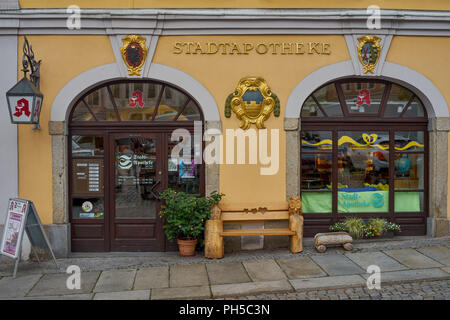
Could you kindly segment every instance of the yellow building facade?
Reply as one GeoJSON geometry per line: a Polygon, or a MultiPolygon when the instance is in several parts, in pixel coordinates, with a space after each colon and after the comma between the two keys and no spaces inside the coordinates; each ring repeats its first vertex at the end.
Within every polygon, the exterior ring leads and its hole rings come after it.
{"type": "MultiPolygon", "coordinates": [[[[450,41],[449,4],[445,1],[378,1],[379,10],[367,9],[374,1],[228,1],[225,5],[218,1],[165,1],[162,8],[160,1],[78,1],[79,9],[68,9],[72,1],[22,0],[6,1],[0,13],[0,42],[5,49],[1,61],[5,71],[1,85],[4,93],[22,77],[22,50],[25,35],[32,46],[36,59],[41,60],[40,89],[44,96],[40,122],[41,130],[33,130],[31,125],[11,125],[4,107],[3,144],[13,155],[1,157],[5,178],[2,189],[3,202],[15,196],[33,201],[58,255],[64,256],[73,251],[170,251],[157,221],[159,207],[153,204],[155,194],[168,186],[196,194],[207,194],[215,190],[224,193],[223,203],[233,205],[251,202],[277,203],[297,194],[304,198],[305,236],[328,230],[329,225],[346,216],[383,217],[401,225],[405,235],[445,236],[450,233],[448,181],[450,89],[447,82],[450,41]],[[242,123],[235,111],[227,108],[227,100],[243,78],[260,78],[279,101],[279,114],[271,111],[265,121],[270,161],[266,163],[251,145],[252,139],[261,144],[262,130],[252,123],[249,130],[236,131],[242,123]],[[173,148],[169,136],[177,127],[195,133],[194,121],[198,121],[206,140],[192,147],[194,152],[203,151],[221,135],[219,163],[183,163],[170,163],[167,153],[173,148]],[[146,50],[139,73],[131,75],[123,54],[126,44],[123,39],[130,35],[142,36],[146,50]],[[236,133],[247,134],[244,163],[238,163],[239,148],[228,144],[236,133]],[[143,106],[130,106],[140,91],[143,106]],[[131,169],[120,166],[124,156],[134,165],[131,169]],[[383,198],[382,205],[367,196],[373,193],[383,198]],[[375,36],[378,46],[362,39],[366,36],[375,36]],[[252,163],[250,153],[258,155],[252,163]],[[81,171],[92,166],[94,171],[81,171]],[[371,63],[372,71],[364,69],[371,63]]],[[[226,250],[284,246],[288,242],[258,238],[231,240],[225,243],[226,250]]],[[[262,108],[266,97],[253,88],[242,100],[262,108]]]]}

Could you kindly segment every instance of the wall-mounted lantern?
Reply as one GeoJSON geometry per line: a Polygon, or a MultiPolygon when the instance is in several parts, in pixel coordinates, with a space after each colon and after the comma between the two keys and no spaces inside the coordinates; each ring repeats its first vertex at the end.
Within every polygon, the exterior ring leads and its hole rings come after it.
{"type": "Polygon", "coordinates": [[[40,65],[41,61],[36,62],[34,58],[34,54],[31,46],[25,36],[23,50],[24,55],[22,60],[24,76],[19,82],[6,93],[11,120],[12,124],[33,124],[35,125],[33,129],[40,129],[39,123],[40,113],[42,108],[43,94],[39,91],[40,65]],[[27,78],[27,72],[30,72],[30,79],[27,78]]]}

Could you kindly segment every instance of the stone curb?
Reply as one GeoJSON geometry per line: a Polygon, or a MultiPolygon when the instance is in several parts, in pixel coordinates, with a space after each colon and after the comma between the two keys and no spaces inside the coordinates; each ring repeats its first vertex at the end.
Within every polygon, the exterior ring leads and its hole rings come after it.
{"type": "Polygon", "coordinates": [[[293,290],[290,284],[287,280],[277,280],[275,281],[267,281],[253,282],[232,284],[212,285],[211,288],[212,294],[214,298],[219,297],[254,294],[269,292],[292,292],[293,290]]]}

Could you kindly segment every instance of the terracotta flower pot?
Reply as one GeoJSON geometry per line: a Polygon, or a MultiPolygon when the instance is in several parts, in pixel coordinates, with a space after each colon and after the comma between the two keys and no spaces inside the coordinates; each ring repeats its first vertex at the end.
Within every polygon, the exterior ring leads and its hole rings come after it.
{"type": "Polygon", "coordinates": [[[197,240],[196,239],[192,240],[186,240],[178,239],[177,241],[179,249],[180,256],[186,257],[195,256],[195,249],[197,242],[197,240]]]}

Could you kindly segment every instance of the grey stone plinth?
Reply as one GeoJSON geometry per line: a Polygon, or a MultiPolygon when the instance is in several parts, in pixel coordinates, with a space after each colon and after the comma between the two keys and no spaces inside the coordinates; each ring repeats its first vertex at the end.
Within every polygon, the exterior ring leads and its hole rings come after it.
{"type": "Polygon", "coordinates": [[[276,280],[278,281],[273,281],[251,282],[247,283],[231,284],[215,285],[211,286],[211,290],[214,297],[220,297],[238,295],[242,295],[259,293],[268,292],[284,292],[293,291],[292,287],[287,280],[276,280]]]}
{"type": "Polygon", "coordinates": [[[181,265],[170,267],[170,287],[179,287],[200,286],[204,286],[209,284],[206,270],[205,265],[201,264],[194,264],[192,265],[181,265]]]}
{"type": "Polygon", "coordinates": [[[349,287],[356,286],[362,286],[366,284],[366,280],[359,275],[345,275],[341,276],[336,276],[315,278],[305,279],[301,279],[289,280],[295,290],[306,290],[310,289],[331,288],[349,287]]]}
{"type": "Polygon", "coordinates": [[[368,266],[372,265],[376,265],[381,268],[381,272],[404,270],[408,268],[406,267],[390,257],[385,254],[381,252],[368,252],[364,253],[345,253],[345,255],[364,270],[367,270],[368,266]]]}
{"type": "Polygon", "coordinates": [[[420,269],[431,268],[442,267],[442,265],[436,261],[424,255],[413,249],[400,249],[396,250],[389,250],[384,252],[401,263],[406,266],[412,269],[420,269]]]}
{"type": "Polygon", "coordinates": [[[94,292],[115,292],[122,291],[131,290],[135,278],[136,270],[132,269],[120,270],[107,270],[102,272],[98,281],[95,287],[94,292]]]}
{"type": "Polygon", "coordinates": [[[67,288],[67,280],[70,275],[65,273],[49,274],[45,274],[33,288],[27,296],[53,296],[62,295],[81,294],[90,293],[95,285],[99,276],[100,272],[82,272],[80,276],[81,282],[81,288],[72,290],[67,288]]]}
{"type": "Polygon", "coordinates": [[[247,261],[243,263],[251,279],[256,282],[267,281],[281,280],[286,279],[286,276],[278,265],[275,261],[271,259],[265,260],[259,260],[247,261]]]}
{"type": "Polygon", "coordinates": [[[195,286],[193,287],[169,288],[157,288],[152,290],[151,295],[151,300],[166,300],[171,299],[169,300],[178,299],[201,299],[210,298],[211,296],[210,290],[209,286],[195,286]]]}
{"type": "Polygon", "coordinates": [[[169,287],[169,267],[153,267],[151,268],[139,269],[137,272],[134,287],[135,290],[140,290],[156,288],[164,288],[169,287]]]}
{"type": "Polygon", "coordinates": [[[333,254],[328,255],[314,256],[311,257],[314,261],[316,263],[326,272],[330,275],[335,276],[339,275],[360,274],[366,272],[363,270],[349,259],[343,255],[333,254]]]}
{"type": "Polygon", "coordinates": [[[226,284],[246,282],[250,282],[251,280],[248,275],[242,264],[238,262],[233,262],[229,263],[223,263],[207,264],[206,266],[211,285],[222,284],[226,284]]]}
{"type": "Polygon", "coordinates": [[[150,298],[150,290],[137,290],[135,291],[128,291],[116,292],[100,293],[96,293],[93,300],[149,300],[150,298]]]}
{"type": "Polygon", "coordinates": [[[315,277],[326,276],[326,273],[315,263],[308,257],[301,257],[297,258],[285,258],[277,260],[278,263],[289,279],[294,279],[308,277],[315,277]]]}
{"type": "Polygon", "coordinates": [[[70,253],[70,224],[52,224],[46,226],[48,231],[48,235],[49,241],[56,258],[63,258],[67,257],[70,253]]]}

